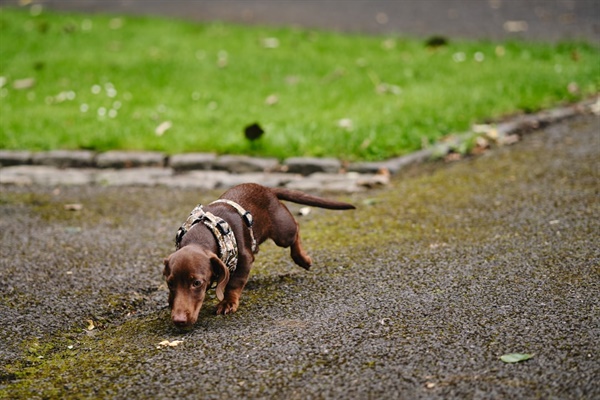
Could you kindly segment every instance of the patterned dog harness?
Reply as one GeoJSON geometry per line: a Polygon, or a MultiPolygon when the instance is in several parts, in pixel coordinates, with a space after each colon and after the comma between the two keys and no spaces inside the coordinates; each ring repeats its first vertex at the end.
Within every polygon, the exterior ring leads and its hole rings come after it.
{"type": "MultiPolygon", "coordinates": [[[[176,249],[180,249],[182,239],[187,232],[196,224],[202,222],[214,235],[218,245],[219,251],[219,257],[227,267],[230,272],[234,272],[237,266],[238,258],[238,248],[235,236],[229,224],[221,218],[209,212],[204,211],[202,205],[198,204],[192,211],[186,220],[181,226],[178,231],[175,239],[176,249]]],[[[239,204],[229,200],[219,199],[210,204],[222,202],[234,207],[241,217],[249,229],[252,243],[252,250],[254,254],[258,248],[254,237],[252,228],[253,220],[251,213],[242,208],[239,204]]]]}

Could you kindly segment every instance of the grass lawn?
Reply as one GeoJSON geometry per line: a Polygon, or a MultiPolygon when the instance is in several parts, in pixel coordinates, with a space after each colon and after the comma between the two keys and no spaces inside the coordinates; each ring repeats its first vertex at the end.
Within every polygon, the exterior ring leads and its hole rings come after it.
{"type": "Polygon", "coordinates": [[[352,161],[384,159],[418,149],[450,133],[467,131],[473,123],[484,122],[519,112],[527,112],[579,99],[600,91],[600,48],[584,43],[543,44],[522,42],[450,41],[445,46],[427,47],[424,40],[392,36],[364,36],[291,28],[247,27],[221,23],[202,24],[154,18],[54,13],[38,7],[0,10],[0,148],[41,150],[54,149],[131,149],[164,151],[168,153],[191,152],[237,153],[282,158],[302,155],[329,156],[352,161]],[[265,131],[261,138],[251,143],[243,136],[244,127],[258,122],[265,131]]]}

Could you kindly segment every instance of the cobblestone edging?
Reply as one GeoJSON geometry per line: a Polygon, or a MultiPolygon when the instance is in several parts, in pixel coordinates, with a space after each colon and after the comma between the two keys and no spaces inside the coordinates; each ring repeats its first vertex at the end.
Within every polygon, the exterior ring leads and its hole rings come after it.
{"type": "Polygon", "coordinates": [[[128,185],[147,186],[162,185],[170,187],[186,187],[204,189],[225,188],[244,182],[255,182],[270,186],[282,186],[302,190],[356,191],[387,184],[390,176],[409,166],[435,158],[443,158],[460,147],[460,143],[472,139],[476,135],[501,145],[512,143],[516,135],[589,111],[600,114],[600,99],[592,99],[570,106],[558,108],[529,115],[522,115],[496,125],[480,125],[472,132],[454,136],[431,147],[408,155],[379,162],[364,162],[345,165],[337,159],[329,158],[296,157],[287,159],[280,163],[277,159],[230,155],[219,156],[208,153],[192,153],[169,156],[161,152],[110,151],[103,153],[80,150],[75,151],[59,150],[39,152],[0,150],[0,184],[29,185],[87,185],[91,184],[123,186],[128,185]]]}

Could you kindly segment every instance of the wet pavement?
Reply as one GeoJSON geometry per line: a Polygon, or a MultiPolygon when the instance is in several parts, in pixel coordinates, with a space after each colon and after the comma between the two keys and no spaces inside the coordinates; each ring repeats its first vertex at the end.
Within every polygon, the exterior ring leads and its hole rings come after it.
{"type": "Polygon", "coordinates": [[[598,398],[600,369],[600,169],[600,117],[586,114],[533,133],[514,146],[496,149],[482,156],[450,164],[438,163],[421,165],[396,175],[385,189],[331,196],[357,204],[358,210],[340,212],[315,209],[299,219],[305,247],[315,262],[309,273],[293,265],[287,252],[267,242],[262,248],[237,314],[215,317],[216,300],[212,291],[195,328],[181,333],[170,325],[166,289],[161,278],[162,258],[172,251],[175,231],[196,203],[214,200],[220,192],[160,187],[44,186],[1,186],[0,200],[0,398],[284,398],[288,399],[451,398],[598,398]],[[514,352],[534,354],[529,361],[505,365],[498,357],[514,352]]]}

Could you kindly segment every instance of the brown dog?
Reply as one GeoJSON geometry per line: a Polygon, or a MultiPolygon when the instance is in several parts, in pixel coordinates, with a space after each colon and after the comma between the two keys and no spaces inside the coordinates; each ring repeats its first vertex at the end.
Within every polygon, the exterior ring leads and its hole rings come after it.
{"type": "Polygon", "coordinates": [[[256,184],[242,184],[229,189],[216,201],[205,207],[199,206],[195,208],[178,232],[176,239],[177,250],[164,260],[164,273],[169,289],[169,304],[173,323],[179,327],[189,327],[196,322],[207,290],[216,282],[216,294],[220,302],[217,307],[216,314],[227,314],[235,312],[238,308],[241,293],[247,281],[259,245],[270,238],[280,247],[291,247],[291,256],[296,264],[308,270],[312,263],[311,259],[302,248],[297,223],[285,205],[278,200],[285,200],[306,205],[330,209],[355,209],[353,205],[312,196],[301,192],[278,188],[269,188],[256,184]]]}

